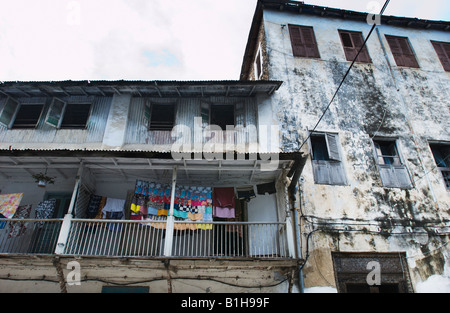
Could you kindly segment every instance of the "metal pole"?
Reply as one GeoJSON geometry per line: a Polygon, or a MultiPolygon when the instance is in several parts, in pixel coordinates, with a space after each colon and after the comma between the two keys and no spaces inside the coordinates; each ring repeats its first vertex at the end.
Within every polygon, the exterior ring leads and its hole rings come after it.
{"type": "Polygon", "coordinates": [[[170,203],[170,207],[167,219],[166,228],[165,244],[164,251],[164,256],[171,256],[172,252],[172,248],[174,229],[174,215],[173,217],[174,209],[175,193],[177,174],[177,166],[173,167],[172,183],[171,198],[170,203]]]}

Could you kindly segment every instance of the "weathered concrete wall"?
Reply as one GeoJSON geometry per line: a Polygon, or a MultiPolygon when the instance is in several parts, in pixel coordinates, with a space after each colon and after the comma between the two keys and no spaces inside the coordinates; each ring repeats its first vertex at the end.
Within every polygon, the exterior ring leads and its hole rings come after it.
{"type": "Polygon", "coordinates": [[[218,293],[250,293],[254,292],[259,293],[288,292],[292,285],[297,262],[253,260],[244,261],[236,260],[181,260],[125,258],[83,258],[44,256],[38,256],[34,258],[16,256],[0,257],[0,292],[24,292],[55,293],[63,291],[70,293],[100,293],[103,286],[148,286],[150,293],[218,293]],[[72,271],[76,269],[67,264],[74,261],[79,263],[80,284],[69,284],[77,278],[72,271]]]}
{"type": "MultiPolygon", "coordinates": [[[[302,174],[304,181],[300,192],[302,213],[310,218],[305,222],[304,234],[318,228],[327,228],[311,236],[310,248],[316,256],[316,262],[309,262],[305,268],[307,287],[334,285],[330,251],[406,251],[414,282],[420,281],[435,273],[443,273],[445,267],[450,267],[448,247],[441,247],[448,239],[449,228],[441,228],[441,234],[435,234],[435,227],[449,226],[450,216],[450,198],[430,150],[428,140],[450,141],[450,127],[449,96],[450,74],[444,70],[429,40],[448,41],[449,32],[406,29],[383,25],[379,29],[381,41],[375,31],[366,44],[373,64],[356,63],[343,85],[338,95],[315,131],[338,133],[347,183],[343,186],[315,184],[311,161],[307,162],[302,174]],[[396,138],[399,152],[414,184],[412,189],[388,188],[383,187],[375,161],[372,140],[374,136],[396,138]],[[404,68],[397,67],[385,38],[385,34],[408,37],[416,55],[420,69],[404,68]],[[329,224],[318,227],[319,222],[329,224]],[[403,233],[396,236],[392,232],[403,233]]],[[[269,79],[285,81],[273,98],[273,117],[280,122],[282,148],[286,151],[300,150],[309,154],[309,143],[300,146],[318,121],[332,97],[351,62],[347,62],[337,29],[361,31],[366,37],[371,27],[364,23],[281,12],[265,11],[264,16],[265,37],[269,67],[269,79]],[[287,24],[313,26],[321,59],[293,58],[287,24]]],[[[305,248],[306,235],[302,241],[305,248]]]]}

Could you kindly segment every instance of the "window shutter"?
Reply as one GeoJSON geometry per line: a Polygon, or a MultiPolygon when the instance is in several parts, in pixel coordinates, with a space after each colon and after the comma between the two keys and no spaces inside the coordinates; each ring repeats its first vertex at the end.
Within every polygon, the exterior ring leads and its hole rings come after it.
{"type": "MultiPolygon", "coordinates": [[[[355,52],[355,56],[356,56],[360,48],[363,46],[364,42],[363,38],[361,33],[356,32],[352,32],[351,35],[352,40],[354,45],[355,52]]],[[[364,46],[359,55],[357,60],[358,62],[371,63],[371,60],[366,46],[364,46]]]]}
{"type": "Polygon", "coordinates": [[[302,40],[301,32],[299,26],[291,25],[289,25],[289,30],[291,41],[292,48],[294,56],[303,57],[307,56],[306,55],[306,49],[302,40]]]}
{"type": "Polygon", "coordinates": [[[315,38],[313,28],[311,27],[301,27],[301,31],[303,39],[305,45],[306,55],[307,57],[318,58],[320,57],[315,38]]]}
{"type": "Polygon", "coordinates": [[[338,145],[338,136],[335,134],[331,134],[327,133],[326,136],[325,135],[328,151],[329,157],[331,160],[340,161],[341,161],[338,145]]]}
{"type": "Polygon", "coordinates": [[[328,162],[329,170],[330,184],[339,185],[343,185],[346,183],[345,180],[344,170],[341,162],[328,162]]]}
{"type": "Polygon", "coordinates": [[[450,71],[450,43],[438,42],[433,42],[432,40],[432,44],[439,58],[441,63],[445,70],[446,71],[450,71]]]}
{"type": "Polygon", "coordinates": [[[330,183],[329,174],[329,170],[327,165],[328,161],[319,161],[313,160],[313,169],[315,181],[315,183],[320,184],[326,184],[330,183]]]}
{"type": "Polygon", "coordinates": [[[397,180],[397,186],[395,187],[404,188],[411,188],[412,186],[410,177],[407,168],[403,165],[399,166],[392,166],[392,169],[395,176],[397,180]]]}
{"type": "Polygon", "coordinates": [[[399,44],[402,50],[403,55],[403,59],[405,63],[405,66],[410,67],[418,68],[419,67],[417,61],[411,48],[407,38],[398,38],[399,44]]]}
{"type": "Polygon", "coordinates": [[[19,106],[18,102],[9,97],[6,100],[0,115],[0,124],[6,127],[9,127],[16,113],[19,106]]]}
{"type": "Polygon", "coordinates": [[[320,58],[316,40],[315,39],[313,28],[308,26],[289,25],[289,30],[292,48],[294,56],[299,57],[303,57],[320,58]]]}
{"type": "Polygon", "coordinates": [[[397,66],[402,66],[419,68],[418,64],[413,52],[410,46],[407,38],[390,36],[386,35],[386,38],[391,49],[393,55],[396,62],[397,66]]]}
{"type": "Polygon", "coordinates": [[[63,101],[56,98],[54,98],[52,104],[51,104],[47,114],[45,122],[47,124],[56,128],[59,128],[62,121],[62,119],[66,105],[66,102],[63,101]]]}
{"type": "Polygon", "coordinates": [[[351,39],[351,34],[348,32],[340,31],[340,34],[343,46],[347,61],[352,61],[355,57],[357,52],[353,44],[352,37],[351,39]]]}
{"type": "Polygon", "coordinates": [[[383,186],[388,187],[397,187],[397,180],[395,175],[393,171],[392,170],[391,166],[387,165],[381,165],[379,164],[378,166],[381,179],[383,186]]]}

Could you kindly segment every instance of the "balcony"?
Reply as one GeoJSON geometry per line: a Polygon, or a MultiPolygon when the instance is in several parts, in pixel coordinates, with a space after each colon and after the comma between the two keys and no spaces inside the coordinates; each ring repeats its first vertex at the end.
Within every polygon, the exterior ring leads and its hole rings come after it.
{"type": "Polygon", "coordinates": [[[287,246],[286,229],[286,223],[256,222],[212,222],[208,223],[188,222],[173,222],[173,237],[169,256],[167,253],[167,220],[132,221],[128,220],[98,220],[72,219],[70,225],[66,242],[63,249],[58,250],[58,240],[60,236],[64,219],[1,219],[0,223],[3,227],[0,231],[0,254],[55,254],[72,256],[129,257],[177,257],[214,258],[260,258],[269,259],[289,257],[287,246]]]}

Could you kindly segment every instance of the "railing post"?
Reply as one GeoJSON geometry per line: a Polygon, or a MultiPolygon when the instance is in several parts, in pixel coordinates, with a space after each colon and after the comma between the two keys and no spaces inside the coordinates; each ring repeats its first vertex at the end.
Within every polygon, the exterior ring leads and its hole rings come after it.
{"type": "Polygon", "coordinates": [[[167,219],[166,228],[165,244],[164,249],[164,256],[171,256],[172,254],[173,235],[174,231],[174,215],[173,217],[174,209],[175,193],[177,174],[177,166],[173,167],[172,185],[171,194],[170,207],[167,219]]]}
{"type": "Polygon", "coordinates": [[[57,244],[55,250],[55,254],[64,254],[64,252],[67,242],[71,226],[72,219],[72,215],[76,201],[81,179],[78,177],[76,180],[74,191],[73,191],[69,207],[68,212],[64,217],[64,219],[60,230],[58,239],[57,244]]]}

